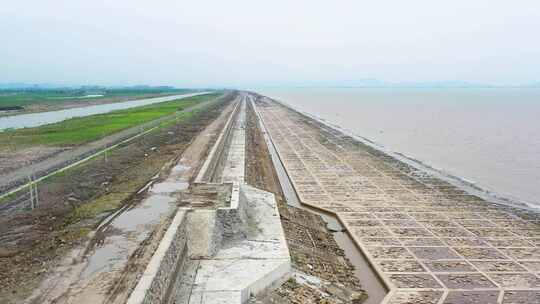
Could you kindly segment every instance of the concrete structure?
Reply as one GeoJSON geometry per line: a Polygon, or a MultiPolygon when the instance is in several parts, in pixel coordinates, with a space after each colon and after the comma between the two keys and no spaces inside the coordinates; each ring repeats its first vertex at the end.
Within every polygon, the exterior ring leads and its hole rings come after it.
{"type": "MultiPolygon", "coordinates": [[[[213,237],[213,244],[221,242],[221,246],[214,255],[200,261],[189,303],[193,304],[214,303],[245,303],[249,297],[284,281],[290,273],[290,258],[279,216],[276,201],[273,194],[245,185],[244,175],[245,171],[245,149],[246,139],[245,134],[246,96],[241,96],[243,100],[239,106],[235,121],[231,123],[232,130],[226,127],[223,133],[227,132],[229,138],[221,139],[228,144],[226,150],[218,148],[212,150],[216,151],[223,150],[222,155],[211,155],[215,158],[222,158],[219,162],[223,164],[223,171],[210,174],[206,172],[201,175],[208,177],[213,176],[214,181],[219,175],[221,183],[232,183],[232,190],[230,208],[217,208],[215,220],[218,224],[212,226],[221,233],[221,237],[213,237]]],[[[215,144],[222,145],[222,141],[215,144]]],[[[208,162],[214,161],[209,158],[208,162]]],[[[207,168],[213,167],[208,164],[207,168]]]]}
{"type": "Polygon", "coordinates": [[[240,205],[244,205],[245,212],[245,219],[241,221],[244,228],[224,241],[222,246],[213,257],[207,258],[200,261],[189,304],[229,303],[245,303],[251,295],[255,295],[269,287],[277,286],[286,280],[290,272],[290,259],[275,200],[273,194],[243,184],[240,188],[240,205]]]}
{"type": "MultiPolygon", "coordinates": [[[[215,188],[219,191],[229,187],[229,198],[223,201],[203,204],[187,199],[184,206],[179,209],[147,268],[130,297],[128,304],[157,303],[211,304],[241,304],[246,302],[250,296],[282,283],[287,279],[290,273],[290,257],[280,219],[276,201],[273,194],[246,185],[244,180],[245,162],[245,126],[246,96],[240,96],[238,104],[210,152],[191,188],[203,185],[207,192],[215,188]]],[[[168,180],[166,185],[175,185],[174,181],[168,180]]]]}
{"type": "Polygon", "coordinates": [[[540,217],[528,211],[487,202],[396,160],[337,131],[268,99],[257,102],[260,114],[299,197],[302,203],[334,214],[339,218],[378,274],[391,291],[382,303],[401,304],[409,303],[428,304],[504,303],[540,303],[540,217]]]}
{"type": "Polygon", "coordinates": [[[171,295],[176,293],[174,286],[174,282],[178,274],[178,270],[184,269],[185,264],[189,262],[187,251],[186,211],[180,210],[176,215],[165,235],[142,276],[139,281],[137,286],[130,296],[127,304],[167,303],[171,295]]]}

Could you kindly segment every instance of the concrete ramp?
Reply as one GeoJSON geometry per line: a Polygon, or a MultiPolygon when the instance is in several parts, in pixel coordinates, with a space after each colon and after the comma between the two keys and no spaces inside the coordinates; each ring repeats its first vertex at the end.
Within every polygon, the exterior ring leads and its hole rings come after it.
{"type": "Polygon", "coordinates": [[[214,257],[200,261],[189,304],[238,303],[245,303],[251,295],[255,295],[267,288],[281,284],[288,278],[290,271],[290,259],[288,249],[281,224],[275,198],[273,194],[243,184],[240,188],[240,203],[245,205],[247,220],[244,224],[246,237],[233,238],[224,241],[222,247],[214,257]]]}

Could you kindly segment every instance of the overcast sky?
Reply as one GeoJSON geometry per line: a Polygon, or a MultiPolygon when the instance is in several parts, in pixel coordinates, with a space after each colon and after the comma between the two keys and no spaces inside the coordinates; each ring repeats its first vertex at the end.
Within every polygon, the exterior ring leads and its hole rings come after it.
{"type": "Polygon", "coordinates": [[[165,84],[183,86],[231,85],[237,86],[288,85],[325,82],[346,83],[357,79],[374,78],[389,81],[431,81],[458,80],[499,84],[520,84],[540,81],[540,1],[533,0],[367,1],[297,1],[234,1],[115,0],[111,1],[89,0],[5,0],[0,6],[0,82],[19,82],[75,84],[165,84]]]}

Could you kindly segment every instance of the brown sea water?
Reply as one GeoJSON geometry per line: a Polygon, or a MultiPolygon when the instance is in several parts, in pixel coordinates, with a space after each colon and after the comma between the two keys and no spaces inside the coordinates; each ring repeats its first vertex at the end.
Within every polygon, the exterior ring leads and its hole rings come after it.
{"type": "Polygon", "coordinates": [[[502,88],[492,89],[395,89],[389,88],[311,89],[256,89],[258,93],[271,97],[337,125],[390,150],[418,160],[438,170],[472,183],[476,186],[513,200],[540,206],[540,89],[527,88],[519,89],[502,88]]]}

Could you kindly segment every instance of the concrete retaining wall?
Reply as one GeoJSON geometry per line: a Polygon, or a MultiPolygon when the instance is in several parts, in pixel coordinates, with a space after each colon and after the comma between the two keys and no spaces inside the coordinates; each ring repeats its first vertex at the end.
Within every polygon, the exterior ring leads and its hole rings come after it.
{"type": "Polygon", "coordinates": [[[246,198],[242,191],[240,189],[240,185],[234,184],[231,196],[231,206],[228,208],[219,208],[217,211],[217,216],[220,223],[222,223],[222,230],[223,238],[229,238],[235,236],[245,236],[246,226],[247,221],[246,198]]]}
{"type": "Polygon", "coordinates": [[[247,229],[247,221],[248,219],[246,207],[246,197],[240,189],[240,185],[234,185],[231,197],[231,206],[211,210],[195,209],[188,213],[189,232],[188,236],[189,254],[190,258],[195,259],[208,258],[216,254],[217,250],[221,247],[222,243],[228,238],[239,237],[245,237],[247,229]]]}
{"type": "Polygon", "coordinates": [[[212,182],[213,178],[222,157],[221,156],[224,152],[224,148],[226,147],[228,142],[230,142],[231,138],[230,134],[231,132],[234,120],[237,115],[240,108],[237,103],[226,124],[224,130],[220,134],[216,142],[212,148],[206,160],[200,170],[194,182],[200,183],[207,182],[212,182]]]}
{"type": "Polygon", "coordinates": [[[187,251],[187,229],[186,210],[178,210],[163,238],[141,278],[127,301],[128,304],[144,304],[167,303],[170,294],[174,294],[173,286],[177,276],[178,271],[185,263],[189,263],[187,251]]]}
{"type": "Polygon", "coordinates": [[[220,247],[223,239],[223,222],[217,218],[217,210],[194,210],[188,214],[189,232],[188,238],[189,256],[192,259],[201,259],[210,257],[214,255],[220,247]]]}

